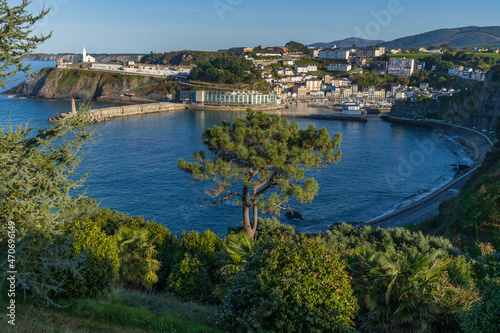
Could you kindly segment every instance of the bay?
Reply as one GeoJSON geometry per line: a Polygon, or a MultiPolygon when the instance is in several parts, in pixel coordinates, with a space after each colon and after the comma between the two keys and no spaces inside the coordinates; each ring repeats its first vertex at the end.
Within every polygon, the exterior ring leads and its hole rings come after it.
{"type": "MultiPolygon", "coordinates": [[[[90,171],[90,176],[85,184],[86,193],[100,202],[101,206],[144,217],[166,225],[173,232],[178,233],[184,230],[202,231],[208,229],[223,235],[229,227],[237,227],[241,221],[241,209],[230,202],[217,207],[205,208],[212,200],[202,192],[209,183],[191,183],[183,172],[177,169],[177,160],[181,157],[188,160],[193,152],[204,149],[200,134],[208,127],[220,124],[223,119],[231,121],[245,114],[213,111],[177,111],[168,113],[162,113],[114,119],[100,125],[101,133],[95,142],[86,146],[84,160],[79,169],[80,174],[90,171]]],[[[472,162],[460,144],[443,134],[432,136],[432,130],[387,123],[376,117],[369,117],[368,123],[302,119],[294,119],[302,129],[312,124],[318,127],[326,127],[331,136],[340,131],[343,138],[341,148],[343,155],[341,162],[319,172],[312,170],[307,173],[318,181],[320,188],[318,195],[311,204],[302,205],[294,201],[289,204],[303,215],[304,220],[287,220],[283,214],[277,218],[286,223],[295,224],[300,231],[316,232],[327,229],[332,223],[358,221],[365,221],[413,201],[453,179],[453,164],[468,164],[472,162]],[[425,148],[433,146],[432,152],[425,148]]],[[[49,126],[46,119],[70,110],[70,101],[45,101],[9,98],[3,95],[0,99],[0,125],[5,126],[10,122],[15,125],[30,121],[30,125],[49,126]]],[[[33,62],[33,70],[54,65],[53,63],[33,62]]],[[[301,111],[318,112],[300,104],[301,111]]],[[[103,107],[93,102],[95,107],[103,107]]]]}

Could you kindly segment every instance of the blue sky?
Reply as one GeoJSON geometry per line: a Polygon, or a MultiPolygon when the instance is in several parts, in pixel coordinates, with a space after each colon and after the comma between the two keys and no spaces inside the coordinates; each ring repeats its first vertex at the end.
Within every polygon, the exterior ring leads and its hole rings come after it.
{"type": "MultiPolygon", "coordinates": [[[[365,0],[349,1],[339,0],[319,1],[277,0],[273,1],[253,0],[145,0],[141,1],[121,0],[34,0],[30,7],[30,11],[40,11],[42,2],[53,10],[36,29],[43,34],[53,30],[53,37],[39,48],[38,52],[49,53],[68,52],[79,53],[84,45],[90,53],[146,53],[188,49],[195,50],[214,50],[236,46],[283,45],[292,40],[307,44],[318,42],[327,42],[354,36],[375,39],[389,40],[441,28],[463,27],[471,25],[484,26],[499,25],[500,2],[496,0],[482,0],[479,6],[472,2],[443,0],[365,0]]],[[[21,0],[13,0],[8,3],[14,5],[21,0]]]]}

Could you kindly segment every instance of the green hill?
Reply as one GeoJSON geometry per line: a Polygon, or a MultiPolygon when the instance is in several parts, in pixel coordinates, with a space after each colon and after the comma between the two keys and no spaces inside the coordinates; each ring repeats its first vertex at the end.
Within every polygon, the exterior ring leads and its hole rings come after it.
{"type": "Polygon", "coordinates": [[[449,29],[440,29],[412,36],[397,39],[390,42],[382,43],[381,46],[392,49],[407,49],[425,47],[432,45],[439,46],[443,44],[447,44],[453,47],[462,48],[469,46],[470,47],[475,47],[489,45],[496,47],[500,47],[500,26],[482,27],[470,26],[466,27],[449,29]]]}

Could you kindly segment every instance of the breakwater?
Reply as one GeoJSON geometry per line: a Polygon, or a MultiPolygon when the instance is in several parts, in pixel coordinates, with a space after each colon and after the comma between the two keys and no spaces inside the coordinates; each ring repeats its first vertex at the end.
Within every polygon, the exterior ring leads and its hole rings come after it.
{"type": "MultiPolygon", "coordinates": [[[[89,122],[102,122],[113,118],[161,112],[183,110],[187,109],[186,105],[166,102],[154,103],[114,107],[99,109],[93,109],[88,112],[89,122]]],[[[64,113],[57,117],[50,118],[48,121],[54,123],[58,122],[67,118],[70,118],[76,114],[74,111],[69,113],[64,113]]]]}

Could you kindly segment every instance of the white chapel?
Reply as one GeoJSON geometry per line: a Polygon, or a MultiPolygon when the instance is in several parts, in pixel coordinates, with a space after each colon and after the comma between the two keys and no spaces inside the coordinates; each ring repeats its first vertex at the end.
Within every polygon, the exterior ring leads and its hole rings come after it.
{"type": "Polygon", "coordinates": [[[95,58],[90,55],[87,54],[85,47],[83,49],[83,60],[81,60],[85,63],[93,63],[95,62],[95,58]]]}

